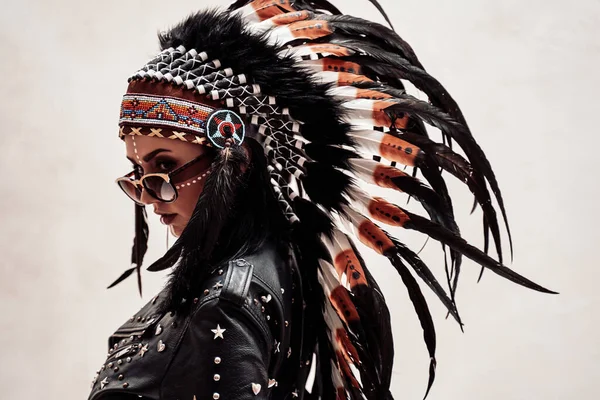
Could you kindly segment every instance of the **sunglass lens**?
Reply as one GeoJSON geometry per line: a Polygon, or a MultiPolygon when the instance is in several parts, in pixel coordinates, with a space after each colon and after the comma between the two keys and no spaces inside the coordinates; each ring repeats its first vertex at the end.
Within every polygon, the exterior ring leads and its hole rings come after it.
{"type": "Polygon", "coordinates": [[[162,178],[158,176],[148,176],[143,182],[145,189],[154,197],[160,200],[169,202],[174,200],[176,195],[174,187],[169,183],[162,178]]]}
{"type": "Polygon", "coordinates": [[[123,179],[124,180],[119,180],[118,183],[121,189],[133,200],[137,202],[140,202],[141,196],[141,191],[133,182],[123,179]]]}

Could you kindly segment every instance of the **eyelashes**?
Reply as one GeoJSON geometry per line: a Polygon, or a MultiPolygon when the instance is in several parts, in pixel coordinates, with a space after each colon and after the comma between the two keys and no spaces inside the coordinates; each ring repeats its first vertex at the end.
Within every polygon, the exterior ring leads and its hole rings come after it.
{"type": "MultiPolygon", "coordinates": [[[[156,159],[149,163],[152,167],[150,172],[164,173],[168,173],[176,168],[178,163],[176,161],[169,159],[156,159]]],[[[144,170],[142,166],[136,163],[132,163],[132,167],[135,173],[140,176],[144,174],[144,170]]]]}

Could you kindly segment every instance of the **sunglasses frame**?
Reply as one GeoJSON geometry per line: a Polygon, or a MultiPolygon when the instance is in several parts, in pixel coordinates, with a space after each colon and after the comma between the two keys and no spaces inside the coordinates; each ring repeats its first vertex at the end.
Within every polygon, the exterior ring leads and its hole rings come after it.
{"type": "Polygon", "coordinates": [[[162,202],[169,203],[174,202],[178,197],[178,192],[175,184],[179,182],[174,177],[199,161],[205,158],[208,154],[203,154],[168,173],[150,173],[142,175],[139,179],[132,179],[132,174],[135,175],[135,169],[125,175],[116,179],[115,182],[119,187],[127,196],[129,198],[137,204],[144,206],[145,204],[135,199],[121,186],[120,182],[123,181],[130,183],[140,190],[145,190],[153,198],[162,202]],[[163,200],[152,194],[153,191],[148,189],[143,182],[147,177],[152,177],[157,176],[161,178],[172,187],[175,194],[173,200],[163,200]]]}

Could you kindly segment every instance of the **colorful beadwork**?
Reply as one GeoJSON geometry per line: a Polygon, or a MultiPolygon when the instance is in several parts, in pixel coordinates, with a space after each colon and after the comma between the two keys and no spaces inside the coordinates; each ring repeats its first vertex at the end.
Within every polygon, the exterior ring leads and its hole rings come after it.
{"type": "Polygon", "coordinates": [[[193,133],[198,133],[204,136],[206,131],[206,123],[209,116],[215,109],[206,105],[192,101],[168,97],[143,94],[127,94],[123,97],[119,122],[120,126],[130,125],[138,126],[142,125],[163,126],[171,127],[175,130],[183,130],[193,133]]]}
{"type": "Polygon", "coordinates": [[[207,137],[215,147],[221,148],[225,147],[225,143],[227,139],[231,139],[237,145],[241,144],[245,135],[245,130],[243,122],[240,116],[231,110],[222,109],[224,110],[218,110],[209,116],[206,126],[207,133],[207,137]]]}

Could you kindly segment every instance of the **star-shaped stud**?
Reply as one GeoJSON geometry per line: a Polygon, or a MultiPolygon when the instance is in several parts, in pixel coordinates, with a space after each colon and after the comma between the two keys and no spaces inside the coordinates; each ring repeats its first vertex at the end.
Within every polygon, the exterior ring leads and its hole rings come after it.
{"type": "Polygon", "coordinates": [[[218,290],[222,288],[223,286],[222,282],[220,281],[216,283],[213,287],[213,289],[218,290]]]}
{"type": "Polygon", "coordinates": [[[218,324],[216,329],[213,329],[211,330],[215,335],[213,339],[214,340],[218,338],[224,339],[223,334],[226,330],[219,327],[221,326],[218,324]]]}
{"type": "Polygon", "coordinates": [[[108,377],[105,377],[101,382],[100,381],[101,389],[105,389],[103,388],[108,384],[109,380],[108,377]]]}
{"type": "Polygon", "coordinates": [[[143,357],[145,353],[149,350],[148,345],[149,344],[144,344],[141,348],[139,352],[140,357],[143,357]]]}
{"type": "Polygon", "coordinates": [[[294,398],[298,398],[299,396],[297,389],[295,389],[292,393],[292,397],[294,398]]]}
{"type": "Polygon", "coordinates": [[[275,353],[279,353],[280,352],[280,348],[281,342],[279,342],[275,341],[275,347],[276,345],[275,352],[275,353]]]}

